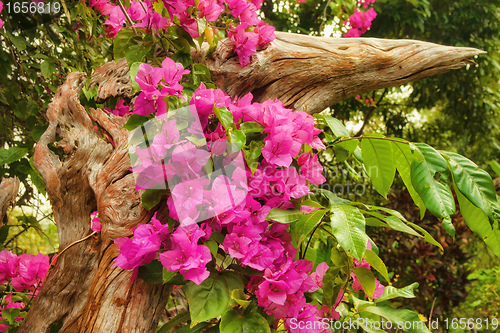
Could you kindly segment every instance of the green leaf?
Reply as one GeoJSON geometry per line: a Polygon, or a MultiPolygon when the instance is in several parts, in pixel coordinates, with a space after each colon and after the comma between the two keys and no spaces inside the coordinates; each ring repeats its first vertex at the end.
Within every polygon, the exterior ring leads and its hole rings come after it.
{"type": "Polygon", "coordinates": [[[376,253],[372,251],[367,249],[365,252],[364,256],[363,256],[367,263],[371,265],[374,269],[378,271],[387,282],[389,282],[389,278],[387,268],[383,261],[382,261],[376,253]]]}
{"type": "Polygon", "coordinates": [[[425,204],[422,199],[416,191],[411,181],[411,165],[416,156],[411,152],[410,145],[396,142],[392,142],[393,148],[395,166],[401,177],[408,191],[414,202],[420,209],[420,218],[422,219],[425,213],[426,209],[425,204]]]}
{"type": "Polygon", "coordinates": [[[23,157],[28,153],[28,148],[12,147],[8,149],[2,148],[0,148],[0,165],[7,164],[7,165],[13,162],[17,161],[23,157]]]}
{"type": "Polygon", "coordinates": [[[161,199],[161,198],[166,192],[166,190],[162,189],[146,189],[142,195],[141,198],[141,203],[143,207],[147,210],[150,210],[160,203],[161,199]]]}
{"type": "Polygon", "coordinates": [[[269,333],[271,332],[269,324],[263,316],[257,312],[255,310],[249,313],[241,314],[232,309],[225,312],[221,318],[220,325],[220,333],[269,333]]]}
{"type": "Polygon", "coordinates": [[[334,152],[336,159],[338,163],[341,163],[348,159],[354,151],[358,146],[359,142],[359,140],[347,140],[349,141],[344,141],[336,143],[334,146],[334,152]]]}
{"type": "Polygon", "coordinates": [[[368,268],[361,266],[357,266],[359,267],[354,267],[352,270],[363,288],[363,290],[367,296],[371,298],[372,297],[375,290],[376,283],[375,282],[375,278],[372,272],[368,268]]]}
{"type": "Polygon", "coordinates": [[[134,114],[132,114],[125,125],[122,127],[130,131],[142,125],[149,120],[149,118],[145,116],[134,114]]]}
{"type": "Polygon", "coordinates": [[[233,127],[234,126],[233,117],[232,113],[226,108],[224,107],[217,107],[213,106],[213,111],[216,116],[221,123],[225,130],[228,131],[228,129],[233,127]]]}
{"type": "Polygon", "coordinates": [[[332,192],[331,191],[320,188],[318,188],[317,191],[327,199],[329,200],[330,206],[338,205],[342,205],[350,202],[349,200],[338,197],[337,195],[332,192]]]}
{"type": "Polygon", "coordinates": [[[225,312],[228,307],[230,294],[227,283],[225,278],[221,276],[215,276],[211,275],[199,285],[197,285],[191,281],[186,284],[185,292],[188,300],[191,316],[191,327],[195,325],[199,322],[207,321],[217,317],[225,312]]]}
{"type": "Polygon", "coordinates": [[[410,148],[417,151],[418,156],[422,157],[425,161],[430,171],[428,171],[434,175],[437,172],[444,172],[448,170],[448,164],[446,160],[442,156],[439,152],[432,147],[426,144],[420,143],[411,143],[410,148]]]}
{"type": "Polygon", "coordinates": [[[247,134],[248,133],[260,133],[263,131],[264,127],[261,125],[257,123],[253,122],[244,122],[240,124],[240,130],[244,132],[243,133],[247,134]]]}
{"type": "Polygon", "coordinates": [[[454,213],[455,209],[455,204],[453,196],[449,187],[434,179],[436,172],[441,172],[447,170],[448,164],[433,148],[429,147],[430,148],[424,157],[414,160],[411,165],[411,177],[413,186],[424,202],[427,208],[434,215],[439,218],[443,218],[454,213]],[[446,163],[446,169],[443,169],[442,162],[446,163]],[[439,155],[439,158],[435,155],[439,155]]]}
{"type": "MultiPolygon", "coordinates": [[[[391,322],[396,325],[400,324],[404,332],[415,333],[431,333],[431,332],[420,318],[417,313],[409,310],[401,310],[386,306],[369,306],[360,311],[375,314],[385,318],[391,322]],[[412,325],[407,324],[405,328],[406,323],[411,323],[412,325]],[[406,328],[406,327],[412,326],[410,328],[406,328]]],[[[398,326],[394,326],[395,328],[398,326]]]]}
{"type": "Polygon", "coordinates": [[[164,268],[162,274],[162,279],[164,284],[169,282],[170,281],[178,274],[180,273],[176,272],[173,272],[168,270],[164,268]]]}
{"type": "Polygon", "coordinates": [[[489,174],[485,171],[481,169],[474,163],[468,159],[458,154],[449,152],[442,152],[448,159],[449,167],[453,177],[456,187],[471,203],[480,208],[492,219],[494,210],[500,210],[496,197],[495,187],[489,174]]]}
{"type": "Polygon", "coordinates": [[[358,261],[361,261],[367,245],[368,237],[365,232],[365,222],[364,217],[361,213],[358,208],[348,205],[342,205],[338,206],[333,206],[331,209],[332,214],[331,219],[331,224],[332,232],[335,237],[344,250],[351,253],[358,261]]]}
{"type": "MultiPolygon", "coordinates": [[[[140,66],[142,62],[135,62],[130,65],[129,75],[130,75],[131,82],[132,88],[133,86],[134,91],[140,91],[141,89],[141,88],[137,82],[136,83],[135,79],[138,73],[139,67],[140,66]]],[[[132,115],[133,116],[136,114],[132,115]]]]}
{"type": "Polygon", "coordinates": [[[329,267],[323,276],[322,282],[323,284],[323,291],[322,304],[325,305],[332,306],[336,304],[338,294],[340,290],[340,284],[336,284],[336,279],[342,269],[339,267],[329,267]]]}
{"type": "Polygon", "coordinates": [[[234,289],[231,294],[231,298],[238,304],[244,308],[245,310],[251,303],[251,301],[247,300],[247,295],[245,294],[243,289],[234,289]]]}
{"type": "Polygon", "coordinates": [[[488,247],[494,252],[496,256],[500,258],[500,233],[496,230],[493,229],[487,216],[481,209],[473,205],[460,191],[456,191],[457,197],[462,215],[468,227],[477,235],[484,240],[488,247]]]}
{"type": "Polygon", "coordinates": [[[423,234],[424,234],[424,239],[425,241],[438,247],[443,251],[443,249],[442,245],[438,242],[424,229],[418,225],[415,224],[411,222],[407,222],[407,224],[417,230],[423,234]]]}
{"type": "Polygon", "coordinates": [[[24,121],[25,120],[26,120],[29,115],[29,114],[27,111],[27,102],[25,101],[21,101],[17,103],[16,104],[13,109],[14,115],[19,119],[24,121]]]}
{"type": "Polygon", "coordinates": [[[45,78],[50,78],[56,69],[55,65],[50,61],[48,60],[44,60],[41,65],[40,67],[42,74],[45,78]]]}
{"type": "Polygon", "coordinates": [[[266,217],[266,219],[271,220],[273,220],[280,223],[291,223],[299,220],[299,218],[303,215],[305,214],[299,210],[289,210],[276,208],[272,208],[271,210],[266,217]]]}
{"type": "Polygon", "coordinates": [[[387,198],[387,194],[392,184],[395,174],[396,167],[394,163],[392,145],[390,141],[379,139],[369,139],[363,138],[361,143],[362,157],[369,176],[376,190],[385,198],[387,198]]]}
{"type": "Polygon", "coordinates": [[[129,66],[136,62],[142,62],[144,58],[149,52],[152,48],[152,44],[141,43],[143,44],[138,44],[129,46],[126,51],[125,55],[127,62],[129,66]]]}
{"type": "Polygon", "coordinates": [[[245,158],[245,160],[251,171],[253,175],[254,174],[258,166],[258,160],[261,155],[262,149],[264,147],[264,143],[261,141],[255,141],[255,140],[250,142],[249,147],[250,148],[244,148],[243,150],[245,158]]]}
{"type": "Polygon", "coordinates": [[[163,277],[163,271],[164,269],[160,261],[155,259],[151,263],[142,265],[139,268],[138,277],[148,283],[153,284],[164,284],[163,277]]]}
{"type": "Polygon", "coordinates": [[[240,149],[245,145],[246,141],[246,137],[244,132],[240,130],[234,130],[230,129],[228,132],[229,139],[230,143],[237,146],[240,149]]]}
{"type": "Polygon", "coordinates": [[[396,288],[392,286],[386,286],[383,293],[380,297],[375,300],[375,303],[379,303],[395,298],[400,297],[409,298],[413,298],[415,297],[414,293],[414,289],[418,287],[419,283],[415,282],[410,285],[403,288],[396,288]]]}
{"type": "MultiPolygon", "coordinates": [[[[242,279],[239,275],[234,272],[230,271],[226,271],[221,275],[226,281],[228,288],[230,296],[234,290],[243,290],[244,288],[243,280],[242,279]]],[[[236,306],[238,304],[231,296],[229,299],[229,306],[232,307],[236,306]]]]}
{"type": "Polygon", "coordinates": [[[27,42],[25,38],[19,36],[15,36],[11,34],[8,30],[4,30],[5,32],[5,33],[9,39],[19,51],[23,51],[25,50],[27,46],[27,42]]]}
{"type": "Polygon", "coordinates": [[[113,41],[113,48],[114,58],[116,61],[124,57],[125,57],[128,44],[129,40],[134,36],[134,31],[130,28],[122,28],[116,35],[113,41]]]}
{"type": "Polygon", "coordinates": [[[305,236],[306,236],[315,228],[317,224],[321,222],[322,219],[327,211],[326,209],[316,210],[311,212],[311,213],[299,216],[298,220],[293,226],[292,232],[291,234],[293,239],[299,244],[305,236]]]}
{"type": "Polygon", "coordinates": [[[12,325],[17,317],[18,317],[20,313],[20,309],[18,308],[6,308],[1,311],[1,315],[12,325]]]}
{"type": "Polygon", "coordinates": [[[327,125],[332,131],[336,138],[341,137],[348,137],[350,136],[348,131],[344,125],[336,118],[326,115],[322,115],[322,117],[325,121],[327,125]]]}
{"type": "MultiPolygon", "coordinates": [[[[495,173],[497,177],[500,177],[500,164],[496,161],[494,160],[490,162],[490,165],[495,173]]],[[[5,104],[7,104],[6,102],[5,104]]]]}

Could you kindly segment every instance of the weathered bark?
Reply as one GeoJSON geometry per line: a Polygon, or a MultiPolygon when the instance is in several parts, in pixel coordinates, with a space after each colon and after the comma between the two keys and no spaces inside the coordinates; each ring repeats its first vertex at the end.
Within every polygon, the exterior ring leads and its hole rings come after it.
{"type": "Polygon", "coordinates": [[[473,48],[444,46],[427,42],[411,40],[393,40],[370,38],[338,38],[316,37],[291,33],[277,32],[277,38],[268,48],[255,54],[250,64],[243,68],[239,64],[237,56],[232,52],[232,46],[228,40],[221,41],[217,49],[211,57],[203,58],[207,48],[195,54],[195,60],[204,62],[211,71],[213,80],[218,87],[232,96],[242,96],[249,92],[253,94],[255,103],[278,98],[289,108],[310,113],[316,113],[347,98],[366,92],[384,88],[397,86],[462,67],[473,62],[467,59],[486,52],[473,48]]]}
{"type": "MultiPolygon", "coordinates": [[[[61,249],[91,234],[89,214],[98,209],[103,227],[100,233],[71,247],[63,253],[49,274],[19,331],[33,333],[48,332],[54,323],[63,322],[61,332],[153,332],[170,292],[170,286],[149,285],[140,279],[131,284],[131,273],[112,266],[119,250],[113,243],[114,238],[130,236],[132,227],[150,220],[153,212],[145,211],[140,204],[140,192],[136,192],[127,148],[129,132],[122,128],[126,119],[107,114],[99,109],[91,110],[92,120],[79,102],[79,94],[86,77],[81,73],[72,73],[58,90],[47,112],[50,125],[37,144],[34,157],[35,165],[44,179],[58,228],[61,249]],[[114,145],[95,131],[92,119],[112,138],[114,145]],[[63,157],[54,154],[50,147],[58,149],[63,157]],[[56,135],[62,139],[56,143],[56,135]]],[[[267,49],[259,51],[248,66],[242,69],[224,40],[212,56],[202,60],[203,52],[193,51],[194,57],[209,67],[218,86],[233,96],[253,92],[256,101],[279,98],[289,107],[313,113],[349,96],[373,89],[397,85],[463,66],[466,62],[465,58],[482,53],[476,49],[443,47],[433,44],[414,41],[391,41],[364,39],[337,40],[278,33],[278,38],[267,49]]],[[[97,69],[91,81],[95,85],[99,85],[98,98],[105,99],[111,96],[120,96],[132,99],[127,63],[123,61],[107,64],[97,69]]],[[[165,222],[168,214],[163,203],[156,217],[165,222]]]]}
{"type": "MultiPolygon", "coordinates": [[[[34,158],[35,165],[44,178],[58,228],[61,249],[90,234],[90,212],[99,210],[103,227],[100,233],[71,247],[58,258],[55,267],[51,270],[19,332],[49,332],[52,324],[63,321],[62,332],[154,332],[170,291],[169,286],[147,284],[139,278],[131,284],[131,272],[111,266],[119,251],[113,243],[113,238],[131,236],[131,229],[139,223],[148,222],[152,214],[143,209],[140,203],[140,193],[135,193],[135,180],[129,169],[131,165],[128,156],[128,131],[123,129],[124,119],[108,115],[100,110],[91,110],[94,119],[113,139],[115,146],[103,139],[93,128],[93,124],[84,107],[79,104],[80,88],[86,77],[81,73],[73,73],[68,76],[65,84],[59,88],[47,112],[49,126],[36,147],[34,158]],[[64,154],[61,159],[48,148],[53,144],[64,154]],[[63,139],[56,143],[56,134],[63,139]]],[[[159,219],[166,219],[166,211],[158,212],[159,219]]]]}
{"type": "Polygon", "coordinates": [[[14,205],[19,189],[20,182],[18,178],[14,177],[15,178],[2,178],[0,181],[0,228],[3,227],[3,220],[9,206],[14,205]]]}

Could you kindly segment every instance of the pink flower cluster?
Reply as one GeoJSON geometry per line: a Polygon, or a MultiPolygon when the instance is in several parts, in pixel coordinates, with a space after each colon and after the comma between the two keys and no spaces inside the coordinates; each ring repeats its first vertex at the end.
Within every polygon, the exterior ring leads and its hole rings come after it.
{"type": "Polygon", "coordinates": [[[181,97],[183,88],[179,82],[184,74],[191,73],[183,68],[182,64],[174,62],[171,58],[165,58],[162,63],[162,67],[153,67],[147,64],[143,63],[139,66],[139,70],[135,79],[142,90],[138,97],[136,98],[134,106],[134,113],[145,116],[157,111],[157,115],[165,114],[167,109],[167,105],[163,98],[169,95],[181,97]]]}
{"type": "MultiPolygon", "coordinates": [[[[375,278],[375,290],[371,298],[375,299],[379,297],[383,294],[385,287],[381,284],[379,280],[375,278]]],[[[351,277],[353,278],[353,282],[352,286],[354,291],[359,291],[363,290],[363,288],[358,279],[354,273],[355,272],[351,272],[351,277]]],[[[369,269],[372,267],[367,263],[365,259],[362,259],[362,260],[361,264],[358,260],[354,259],[353,259],[355,268],[356,267],[365,267],[369,269]]],[[[369,241],[367,244],[367,249],[370,250],[372,249],[372,245],[369,241]]],[[[369,297],[367,296],[365,292],[365,296],[369,297]]]]}
{"type": "MultiPolygon", "coordinates": [[[[3,3],[4,2],[0,1],[0,12],[2,12],[3,8],[3,3]]],[[[2,28],[4,24],[4,21],[0,19],[0,28],[2,28]]]]}
{"type": "Polygon", "coordinates": [[[366,9],[367,9],[369,5],[375,3],[376,0],[359,0],[358,3],[358,4],[362,6],[366,9]]]}
{"type": "Polygon", "coordinates": [[[138,1],[131,1],[129,9],[126,9],[127,16],[124,13],[120,6],[110,3],[109,0],[90,0],[90,6],[101,12],[102,15],[109,15],[109,19],[104,22],[107,26],[106,37],[114,38],[118,32],[125,27],[128,18],[134,22],[133,27],[146,29],[148,32],[152,29],[160,30],[173,24],[154,10],[150,0],[138,1]]]}
{"type": "Polygon", "coordinates": [[[167,28],[177,21],[192,38],[198,38],[203,31],[200,31],[199,20],[204,19],[210,22],[216,21],[227,4],[231,14],[239,21],[237,25],[232,25],[228,35],[235,47],[235,51],[238,55],[241,66],[246,66],[249,62],[251,57],[258,49],[263,47],[275,39],[275,28],[262,21],[256,12],[262,5],[263,0],[199,0],[197,6],[194,0],[162,0],[164,6],[170,15],[168,20],[154,10],[151,0],[139,1],[131,1],[130,7],[122,10],[120,6],[111,3],[107,0],[90,0],[90,5],[104,15],[109,15],[109,19],[104,22],[107,27],[107,37],[114,38],[119,31],[126,26],[128,18],[134,22],[133,27],[149,30],[154,29],[158,30],[167,28]]]}
{"type": "Polygon", "coordinates": [[[102,229],[102,224],[101,224],[99,215],[97,211],[93,211],[95,212],[91,213],[91,230],[93,230],[95,232],[100,232],[102,229]]]}
{"type": "Polygon", "coordinates": [[[179,227],[171,234],[167,224],[163,225],[156,217],[156,212],[151,220],[151,224],[141,224],[133,230],[134,236],[130,239],[126,237],[114,239],[114,244],[120,248],[120,253],[115,261],[114,266],[129,270],[133,270],[132,281],[137,278],[138,270],[139,266],[150,263],[154,259],[158,257],[157,251],[168,249],[159,255],[160,261],[165,268],[171,271],[178,271],[187,279],[199,284],[210,275],[205,266],[213,259],[207,246],[197,244],[200,238],[205,237],[205,239],[210,236],[196,224],[191,224],[179,227]]]}
{"type": "Polygon", "coordinates": [[[36,255],[28,254],[23,254],[18,256],[6,250],[0,251],[0,284],[6,283],[11,279],[12,286],[15,290],[20,292],[27,289],[33,291],[37,289],[42,283],[49,268],[49,257],[40,253],[36,255]]]}
{"type": "Polygon", "coordinates": [[[117,103],[114,110],[112,110],[108,107],[104,107],[104,110],[116,116],[122,117],[129,113],[129,106],[125,105],[125,101],[122,99],[120,99],[117,103]]]}
{"type": "Polygon", "coordinates": [[[354,14],[350,16],[349,21],[344,21],[344,26],[348,22],[351,27],[349,31],[343,37],[359,37],[363,34],[370,28],[373,21],[377,15],[376,11],[372,7],[365,12],[362,12],[355,8],[354,14]]]}

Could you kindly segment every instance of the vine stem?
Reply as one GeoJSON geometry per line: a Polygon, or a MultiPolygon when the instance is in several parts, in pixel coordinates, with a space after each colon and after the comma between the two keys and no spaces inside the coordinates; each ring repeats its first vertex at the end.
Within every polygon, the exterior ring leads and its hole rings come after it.
{"type": "Polygon", "coordinates": [[[59,257],[68,249],[73,246],[77,244],[86,240],[96,234],[98,233],[95,231],[94,231],[89,235],[72,243],[65,248],[60,252],[56,255],[59,257]]]}

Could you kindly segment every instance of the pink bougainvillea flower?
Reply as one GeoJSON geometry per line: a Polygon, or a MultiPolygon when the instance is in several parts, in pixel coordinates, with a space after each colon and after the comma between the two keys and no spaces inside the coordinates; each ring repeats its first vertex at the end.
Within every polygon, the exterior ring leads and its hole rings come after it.
{"type": "Polygon", "coordinates": [[[254,32],[258,34],[258,47],[262,47],[268,44],[273,41],[276,37],[275,32],[275,28],[272,26],[261,20],[257,25],[254,30],[254,32]]]}
{"type": "MultiPolygon", "coordinates": [[[[4,21],[0,19],[0,28],[2,28],[4,24],[4,21]]],[[[3,9],[3,4],[0,0],[0,13],[3,9]]]]}
{"type": "Polygon", "coordinates": [[[124,26],[126,19],[126,18],[124,14],[119,6],[116,6],[111,10],[109,19],[107,20],[102,24],[107,25],[108,25],[107,33],[107,37],[113,38],[116,36],[117,32],[121,30],[124,26]]]}
{"type": "Polygon", "coordinates": [[[183,75],[191,73],[190,71],[185,69],[182,64],[174,62],[173,60],[167,57],[162,62],[161,72],[163,80],[165,81],[162,91],[174,96],[182,97],[181,93],[183,88],[179,82],[182,78],[183,75]]]}
{"type": "Polygon", "coordinates": [[[165,268],[170,271],[178,271],[188,280],[190,280],[199,285],[202,282],[210,275],[209,271],[205,267],[212,259],[210,251],[206,246],[197,244],[199,239],[207,234],[195,223],[177,228],[173,233],[171,238],[172,250],[160,254],[160,261],[165,268]]]}
{"type": "Polygon", "coordinates": [[[323,262],[318,265],[315,272],[311,273],[311,277],[314,282],[315,282],[316,286],[316,287],[311,288],[314,289],[309,291],[312,292],[318,289],[323,287],[323,277],[329,267],[326,263],[327,262],[323,262]]]}
{"type": "Polygon", "coordinates": [[[259,35],[254,32],[245,31],[249,24],[241,24],[236,27],[228,31],[228,36],[235,47],[234,51],[238,54],[240,65],[244,68],[250,61],[251,56],[256,53],[256,48],[258,44],[258,39],[259,35]]]}
{"type": "Polygon", "coordinates": [[[300,167],[301,165],[300,172],[310,183],[318,185],[322,184],[327,180],[323,175],[323,166],[317,161],[318,157],[316,154],[308,152],[310,153],[304,153],[300,155],[297,161],[300,167]]]}
{"type": "Polygon", "coordinates": [[[111,12],[115,6],[114,4],[109,3],[109,1],[107,0],[90,0],[90,6],[97,10],[101,12],[101,14],[106,16],[111,14],[111,12]]]}
{"type": "Polygon", "coordinates": [[[17,255],[14,254],[7,250],[2,250],[0,253],[0,284],[2,284],[9,281],[12,277],[16,275],[17,271],[18,262],[19,262],[17,255]]]}
{"type": "Polygon", "coordinates": [[[284,125],[275,128],[275,134],[264,138],[265,145],[262,149],[262,155],[268,162],[280,166],[289,167],[292,161],[292,158],[300,152],[301,144],[294,140],[291,135],[292,128],[288,125],[284,125]]]}
{"type": "Polygon", "coordinates": [[[372,8],[371,8],[365,12],[361,12],[357,9],[355,9],[354,14],[350,16],[349,20],[344,22],[345,25],[349,21],[351,28],[348,33],[344,34],[344,37],[358,37],[366,32],[371,26],[373,20],[377,15],[376,11],[372,8]]]}
{"type": "Polygon", "coordinates": [[[138,21],[143,20],[147,15],[147,7],[143,4],[142,4],[138,1],[131,1],[130,7],[129,7],[127,11],[129,16],[131,20],[138,21]]]}
{"type": "Polygon", "coordinates": [[[100,218],[97,211],[93,211],[95,212],[91,213],[91,229],[96,232],[100,232],[102,229],[102,225],[100,221],[100,218]]]}
{"type": "Polygon", "coordinates": [[[198,6],[199,12],[200,17],[207,19],[206,20],[211,22],[216,21],[223,9],[223,6],[220,5],[217,1],[218,0],[201,0],[198,6]]]}
{"type": "Polygon", "coordinates": [[[376,0],[359,0],[358,3],[358,4],[363,6],[364,8],[368,8],[369,5],[373,3],[375,3],[376,0]]]}
{"type": "Polygon", "coordinates": [[[23,254],[19,256],[19,261],[17,275],[12,278],[12,285],[16,291],[22,291],[25,289],[31,289],[32,287],[35,289],[39,287],[44,279],[48,271],[49,267],[49,256],[38,253],[37,255],[23,254]]]}
{"type": "Polygon", "coordinates": [[[194,39],[199,37],[200,35],[198,28],[198,24],[196,20],[186,12],[183,12],[179,14],[179,23],[180,21],[182,27],[185,31],[189,33],[190,36],[194,39]]]}
{"type": "Polygon", "coordinates": [[[194,5],[194,0],[162,0],[166,9],[167,9],[171,18],[175,15],[177,15],[186,11],[186,10],[189,6],[194,5]]]}

